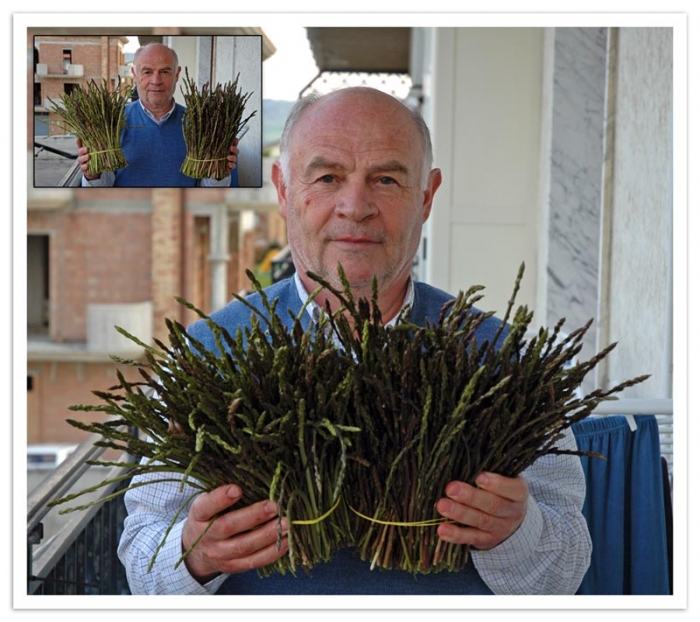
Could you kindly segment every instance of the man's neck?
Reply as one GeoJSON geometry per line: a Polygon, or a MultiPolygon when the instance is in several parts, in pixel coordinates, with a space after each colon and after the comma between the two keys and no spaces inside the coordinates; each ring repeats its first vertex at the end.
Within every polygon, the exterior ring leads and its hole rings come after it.
{"type": "MultiPolygon", "coordinates": [[[[395,287],[384,292],[380,291],[377,302],[381,315],[383,324],[393,323],[404,306],[413,304],[413,284],[409,275],[402,283],[403,287],[395,287]]],[[[323,289],[314,299],[314,303],[322,309],[326,309],[327,302],[332,312],[338,311],[341,306],[340,301],[331,293],[323,289]]],[[[301,285],[300,295],[303,301],[318,287],[317,282],[308,280],[298,273],[294,276],[297,281],[297,286],[301,285]]],[[[367,290],[352,290],[353,297],[357,300],[363,298],[371,301],[372,295],[371,287],[367,290]]]]}
{"type": "Polygon", "coordinates": [[[139,102],[146,113],[157,121],[160,121],[164,116],[168,114],[174,109],[176,99],[172,98],[168,104],[158,108],[159,109],[154,109],[146,106],[142,100],[139,100],[139,102]]]}

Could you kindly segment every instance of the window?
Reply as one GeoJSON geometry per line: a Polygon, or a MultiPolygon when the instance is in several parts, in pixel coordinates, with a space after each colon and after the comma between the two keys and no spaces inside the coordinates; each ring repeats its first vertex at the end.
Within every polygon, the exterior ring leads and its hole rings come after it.
{"type": "Polygon", "coordinates": [[[49,324],[49,235],[33,235],[29,234],[27,238],[27,326],[28,332],[39,333],[47,332],[49,324]]]}
{"type": "Polygon", "coordinates": [[[62,61],[63,73],[66,74],[68,73],[68,65],[72,64],[72,49],[63,49],[62,56],[62,61]]]}

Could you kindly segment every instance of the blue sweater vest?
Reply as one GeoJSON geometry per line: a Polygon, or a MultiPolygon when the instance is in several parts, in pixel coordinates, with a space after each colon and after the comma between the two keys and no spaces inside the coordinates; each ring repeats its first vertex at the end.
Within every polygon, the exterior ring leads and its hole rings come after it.
{"type": "Polygon", "coordinates": [[[169,118],[160,126],[147,116],[139,102],[132,102],[126,106],[126,125],[121,135],[121,147],[129,166],[115,171],[115,186],[134,187],[194,187],[198,181],[179,172],[186,155],[186,148],[182,125],[185,108],[178,103],[169,118]]]}
{"type": "MultiPolygon", "coordinates": [[[[261,579],[255,571],[232,575],[222,584],[216,594],[275,595],[470,595],[493,593],[480,576],[470,561],[462,571],[415,575],[403,570],[370,569],[370,564],[361,560],[353,550],[341,550],[330,561],[315,565],[307,576],[303,571],[294,576],[290,574],[275,574],[261,579]]],[[[409,320],[416,324],[438,320],[443,305],[454,297],[442,291],[420,282],[414,282],[414,302],[409,320]]],[[[270,300],[278,299],[277,312],[287,326],[291,329],[292,321],[288,309],[297,317],[302,306],[293,277],[272,285],[265,291],[270,300]]],[[[233,301],[210,317],[234,336],[237,327],[243,329],[250,325],[251,310],[238,301],[233,301]]],[[[215,339],[204,321],[200,320],[188,328],[188,333],[209,350],[218,352],[215,339]]],[[[479,326],[476,335],[477,341],[493,338],[501,324],[500,320],[490,317],[479,326]]],[[[255,293],[247,299],[255,307],[262,310],[260,294],[255,293]]],[[[305,330],[311,320],[305,312],[301,322],[305,330]]]]}
{"type": "MultiPolygon", "coordinates": [[[[413,324],[422,325],[429,321],[437,322],[443,306],[455,297],[424,283],[414,281],[414,301],[409,319],[413,324]]],[[[265,290],[267,296],[270,301],[277,299],[277,313],[286,327],[291,331],[293,324],[292,316],[298,316],[303,304],[299,297],[293,276],[272,285],[265,290]]],[[[214,322],[228,331],[234,336],[238,328],[244,329],[249,327],[252,314],[250,309],[238,300],[234,300],[209,316],[214,322]]],[[[216,341],[205,321],[200,319],[188,328],[188,334],[200,341],[207,350],[218,352],[216,341]]],[[[494,317],[489,317],[479,325],[475,335],[478,342],[488,339],[493,339],[501,324],[500,320],[494,317]]],[[[254,293],[247,298],[247,302],[260,311],[264,311],[260,294],[254,293]]],[[[306,330],[310,322],[309,314],[305,312],[301,319],[302,327],[306,330]]],[[[477,309],[472,309],[476,314],[481,312],[477,309]]],[[[501,341],[505,336],[505,332],[500,337],[501,341]]]]}

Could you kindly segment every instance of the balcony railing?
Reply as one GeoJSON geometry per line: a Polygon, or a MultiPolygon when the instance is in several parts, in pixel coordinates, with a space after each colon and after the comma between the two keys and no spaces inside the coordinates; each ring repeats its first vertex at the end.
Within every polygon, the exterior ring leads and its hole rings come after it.
{"type": "MultiPolygon", "coordinates": [[[[43,544],[42,523],[49,511],[47,505],[51,500],[63,497],[70,488],[74,486],[89,468],[85,461],[99,459],[104,450],[94,445],[100,439],[99,435],[91,435],[28,497],[27,542],[27,594],[96,594],[109,595],[130,594],[123,567],[115,554],[126,514],[121,494],[112,500],[96,504],[87,510],[75,512],[68,524],[47,542],[43,544]]],[[[596,412],[599,416],[645,414],[656,415],[659,425],[662,454],[672,466],[672,427],[673,404],[671,399],[638,400],[622,399],[617,401],[603,403],[596,412]]],[[[104,498],[118,490],[118,485],[100,488],[91,500],[104,498]]],[[[113,467],[104,479],[111,479],[125,473],[125,469],[113,467]]]]}
{"type": "MultiPolygon", "coordinates": [[[[43,522],[51,510],[47,503],[64,496],[79,483],[90,467],[86,461],[99,459],[105,449],[94,446],[101,436],[91,435],[48,477],[28,496],[27,538],[27,594],[86,595],[90,594],[117,595],[130,593],[124,569],[117,556],[116,551],[126,513],[122,496],[96,504],[86,510],[73,512],[71,519],[54,535],[44,543],[43,522]]],[[[93,496],[76,498],[75,505],[103,499],[129,484],[125,482],[102,487],[93,496]]],[[[113,479],[128,472],[126,467],[113,467],[106,470],[104,479],[113,479]]]]}

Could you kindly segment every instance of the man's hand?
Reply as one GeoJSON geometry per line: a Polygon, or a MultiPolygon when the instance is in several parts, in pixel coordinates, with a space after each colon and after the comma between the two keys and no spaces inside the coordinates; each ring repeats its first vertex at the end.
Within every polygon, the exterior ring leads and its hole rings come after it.
{"type": "MultiPolygon", "coordinates": [[[[243,508],[230,511],[218,517],[185,559],[185,563],[190,573],[201,583],[205,583],[220,573],[239,573],[265,566],[282,557],[288,551],[286,518],[277,519],[278,507],[274,502],[265,500],[243,508]],[[278,548],[278,534],[281,527],[284,536],[278,548]]],[[[210,492],[199,495],[192,504],[182,534],[183,553],[187,551],[207,527],[212,518],[240,500],[243,491],[237,485],[224,485],[210,492]]]]}
{"type": "Polygon", "coordinates": [[[78,162],[81,170],[86,179],[91,180],[99,179],[100,175],[99,174],[95,175],[88,174],[88,163],[90,156],[88,148],[83,146],[82,140],[79,138],[77,138],[78,154],[78,162]]]}
{"type": "Polygon", "coordinates": [[[227,157],[229,172],[235,169],[237,165],[237,158],[239,151],[237,146],[239,141],[235,138],[233,144],[229,149],[230,153],[227,157]]]}
{"type": "Polygon", "coordinates": [[[529,493],[527,481],[521,476],[510,478],[492,473],[481,473],[476,479],[477,488],[463,482],[453,481],[446,486],[446,497],[439,500],[436,505],[437,512],[458,524],[441,524],[438,528],[438,535],[445,541],[453,543],[470,545],[477,549],[486,550],[493,548],[505,540],[517,530],[525,517],[529,493]]]}

